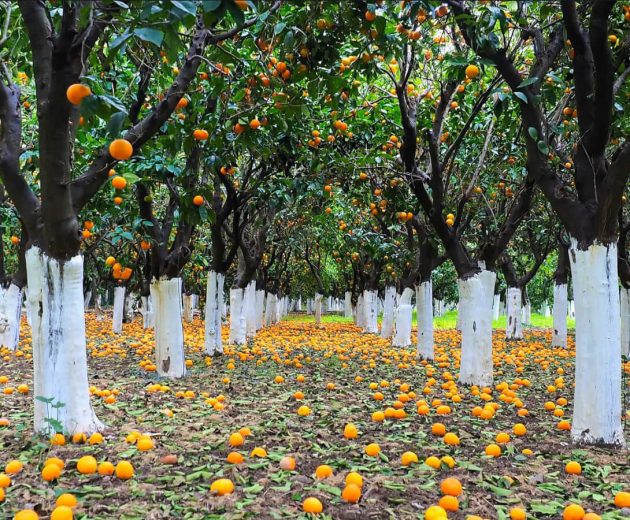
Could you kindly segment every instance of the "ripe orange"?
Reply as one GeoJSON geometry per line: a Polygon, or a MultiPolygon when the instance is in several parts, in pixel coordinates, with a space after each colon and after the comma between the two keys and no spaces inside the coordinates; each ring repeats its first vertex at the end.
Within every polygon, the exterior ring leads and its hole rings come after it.
{"type": "Polygon", "coordinates": [[[479,74],[480,70],[479,69],[476,65],[472,64],[471,64],[467,66],[465,70],[465,74],[468,79],[472,79],[476,78],[479,74]]]}
{"type": "Polygon", "coordinates": [[[344,428],[343,436],[347,439],[354,439],[358,437],[358,431],[357,427],[353,424],[352,423],[348,423],[344,428]]]}
{"type": "Polygon", "coordinates": [[[118,190],[122,190],[127,186],[127,182],[125,178],[121,176],[116,176],[112,178],[111,183],[114,188],[118,190]]]}
{"type": "Polygon", "coordinates": [[[349,484],[343,489],[342,493],[342,497],[346,502],[353,503],[357,503],[361,496],[361,488],[355,484],[349,484]]]}
{"type": "Polygon", "coordinates": [[[114,466],[111,462],[107,461],[106,461],[99,464],[98,469],[98,473],[101,475],[105,476],[109,476],[113,475],[115,471],[115,467],[114,466]]]}
{"type": "Polygon", "coordinates": [[[446,510],[442,507],[438,505],[439,506],[432,506],[427,509],[424,516],[425,520],[445,520],[448,518],[446,510]]]}
{"type": "Polygon", "coordinates": [[[234,447],[238,447],[243,445],[244,443],[244,439],[242,435],[238,432],[235,432],[230,435],[228,442],[230,446],[234,447]]]}
{"type": "Polygon", "coordinates": [[[85,97],[91,95],[91,89],[86,85],[76,83],[69,86],[66,91],[66,95],[69,102],[74,105],[79,105],[85,97]]]}
{"type": "Polygon", "coordinates": [[[61,505],[63,506],[58,506],[51,512],[50,520],[73,520],[74,515],[72,510],[69,506],[61,505]]]}
{"type": "Polygon", "coordinates": [[[56,502],[56,506],[60,506],[75,507],[78,503],[77,499],[73,494],[69,493],[64,493],[57,498],[56,502]]]}
{"type": "Polygon", "coordinates": [[[21,510],[15,515],[13,520],[39,520],[39,516],[35,511],[31,510],[21,510]]]}
{"type": "Polygon", "coordinates": [[[289,456],[286,456],[281,459],[279,464],[280,468],[286,471],[291,471],[295,470],[296,466],[296,461],[294,458],[289,456]]]}
{"type": "Polygon", "coordinates": [[[485,454],[489,456],[496,457],[500,456],[502,451],[500,447],[496,444],[489,444],[485,449],[485,454]]]}
{"type": "Polygon", "coordinates": [[[16,474],[22,471],[23,467],[23,463],[21,461],[17,460],[12,460],[6,464],[5,468],[5,472],[10,475],[16,474]]]}
{"type": "Polygon", "coordinates": [[[499,432],[501,433],[498,433],[495,439],[498,444],[504,444],[510,442],[510,435],[504,432],[499,432]]]}
{"type": "Polygon", "coordinates": [[[320,500],[314,497],[309,497],[304,500],[303,505],[303,510],[305,513],[320,514],[323,510],[323,506],[320,500]]]}
{"type": "Polygon", "coordinates": [[[459,500],[454,496],[447,495],[442,497],[441,497],[438,503],[444,510],[453,512],[458,511],[459,507],[459,500]]]}
{"type": "Polygon", "coordinates": [[[201,206],[204,202],[204,197],[200,195],[196,195],[193,199],[193,204],[196,206],[201,206]]]}
{"type": "Polygon", "coordinates": [[[461,495],[462,491],[462,487],[461,483],[458,479],[453,477],[449,477],[441,481],[440,488],[441,492],[445,495],[449,495],[457,497],[461,495]]]}
{"type": "Polygon", "coordinates": [[[4,473],[0,473],[0,489],[9,487],[11,483],[11,479],[5,474],[4,473]]]}
{"type": "Polygon", "coordinates": [[[527,515],[524,509],[517,507],[515,507],[510,510],[510,519],[513,520],[526,520],[527,516],[527,515]]]}
{"type": "Polygon", "coordinates": [[[132,155],[134,150],[132,144],[128,141],[124,139],[116,139],[110,143],[109,148],[109,154],[115,159],[120,161],[129,159],[132,155]]]}
{"type": "Polygon", "coordinates": [[[58,478],[61,474],[61,469],[55,464],[49,464],[43,468],[41,473],[42,477],[45,481],[50,482],[58,478]]]}
{"type": "Polygon", "coordinates": [[[321,480],[329,477],[333,475],[333,471],[331,467],[328,465],[320,465],[316,468],[315,473],[316,477],[321,480]]]}
{"type": "Polygon", "coordinates": [[[232,480],[225,478],[215,480],[212,484],[210,488],[211,492],[215,493],[220,496],[231,494],[234,490],[234,485],[232,480]]]}
{"type": "Polygon", "coordinates": [[[299,416],[305,417],[309,415],[310,415],[311,411],[309,407],[304,405],[299,407],[297,412],[299,416]]]}
{"type": "Polygon", "coordinates": [[[196,140],[200,141],[207,140],[209,137],[209,132],[203,129],[195,129],[193,132],[193,138],[196,140]]]}
{"type": "Polygon", "coordinates": [[[401,464],[404,466],[409,466],[413,464],[418,463],[419,460],[417,454],[413,452],[409,451],[404,453],[403,453],[401,457],[401,464]]]}
{"type": "Polygon", "coordinates": [[[138,439],[136,446],[139,451],[148,451],[154,448],[154,443],[152,439],[148,436],[142,436],[142,437],[138,439]]]}
{"type": "Polygon", "coordinates": [[[563,520],[581,520],[585,517],[585,512],[583,508],[576,504],[570,504],[566,506],[563,512],[563,520]]]}
{"type": "Polygon", "coordinates": [[[630,492],[625,492],[621,491],[616,494],[614,498],[614,503],[616,507],[621,508],[630,508],[630,492]]]}
{"type": "Polygon", "coordinates": [[[565,469],[565,470],[567,474],[576,475],[580,475],[582,471],[582,467],[581,466],[578,462],[574,461],[571,461],[566,464],[565,469]]]}
{"type": "Polygon", "coordinates": [[[80,458],[77,462],[77,469],[80,473],[85,474],[92,474],[96,472],[98,464],[95,458],[91,456],[85,456],[80,458]]]}
{"type": "Polygon", "coordinates": [[[365,447],[365,452],[368,456],[373,457],[377,456],[380,454],[381,450],[379,445],[375,443],[371,443],[365,447]]]}
{"type": "Polygon", "coordinates": [[[521,423],[518,423],[514,425],[513,431],[516,436],[524,436],[527,432],[525,425],[521,423]]]}
{"type": "Polygon", "coordinates": [[[346,486],[353,484],[357,485],[361,489],[363,484],[363,479],[361,475],[359,473],[355,472],[351,472],[346,476],[345,481],[346,486]]]}
{"type": "Polygon", "coordinates": [[[122,480],[126,480],[132,478],[134,474],[134,469],[131,463],[127,461],[121,461],[116,465],[115,472],[116,476],[122,480]]]}
{"type": "Polygon", "coordinates": [[[257,130],[261,125],[260,121],[256,118],[253,118],[249,123],[250,128],[254,130],[257,130]]]}
{"type": "Polygon", "coordinates": [[[449,432],[449,433],[445,434],[442,440],[446,443],[445,444],[453,446],[458,445],[460,444],[460,440],[458,436],[456,434],[449,432]]]}
{"type": "Polygon", "coordinates": [[[444,436],[446,432],[446,428],[444,424],[440,423],[434,423],[432,426],[432,434],[438,436],[444,436]]]}

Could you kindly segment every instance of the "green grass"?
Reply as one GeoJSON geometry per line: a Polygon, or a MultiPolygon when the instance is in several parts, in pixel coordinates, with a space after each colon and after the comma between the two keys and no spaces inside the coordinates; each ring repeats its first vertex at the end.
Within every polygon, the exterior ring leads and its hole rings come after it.
{"type": "MultiPolygon", "coordinates": [[[[456,327],[457,311],[453,310],[445,313],[442,317],[438,317],[434,318],[434,327],[440,329],[451,329],[456,327]]],[[[551,328],[553,325],[553,317],[544,317],[543,315],[532,313],[532,326],[540,328],[551,328]]],[[[342,315],[332,314],[324,314],[322,317],[322,323],[352,323],[352,318],[347,318],[342,315]]],[[[314,322],[314,316],[303,314],[292,314],[285,317],[284,320],[291,321],[297,321],[314,322]]],[[[493,320],[493,328],[498,329],[505,329],[507,320],[506,316],[500,316],[498,320],[493,320]]],[[[575,320],[569,318],[567,324],[569,329],[574,329],[575,325],[575,320]]],[[[416,309],[413,310],[413,325],[417,325],[416,309]]],[[[379,323],[382,317],[379,316],[379,323]]]]}

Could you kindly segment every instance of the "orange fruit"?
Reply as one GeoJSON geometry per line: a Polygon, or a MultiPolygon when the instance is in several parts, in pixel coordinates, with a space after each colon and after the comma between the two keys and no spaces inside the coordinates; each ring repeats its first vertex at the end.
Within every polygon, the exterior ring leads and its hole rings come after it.
{"type": "Polygon", "coordinates": [[[459,437],[455,434],[450,432],[446,434],[445,434],[442,440],[446,443],[445,444],[453,446],[461,444],[460,443],[459,437]]]}
{"type": "Polygon", "coordinates": [[[295,470],[296,466],[296,461],[294,458],[289,456],[286,456],[281,459],[279,464],[280,468],[286,471],[291,471],[295,470]]]}
{"type": "Polygon", "coordinates": [[[432,434],[438,436],[444,436],[446,432],[446,428],[444,424],[440,423],[434,423],[432,426],[432,434]]]}
{"type": "Polygon", "coordinates": [[[476,65],[472,64],[471,64],[467,66],[465,70],[465,74],[468,79],[472,79],[476,78],[479,74],[480,70],[479,69],[476,65]]]}
{"type": "Polygon", "coordinates": [[[226,459],[228,463],[235,464],[240,464],[244,462],[244,458],[242,454],[233,451],[229,453],[226,459]]]}
{"type": "Polygon", "coordinates": [[[249,123],[250,128],[254,130],[258,129],[261,125],[260,121],[256,118],[253,118],[249,123]]]}
{"type": "Polygon", "coordinates": [[[212,483],[210,488],[211,492],[215,493],[220,496],[231,494],[234,490],[234,486],[233,482],[229,479],[225,478],[221,478],[216,480],[212,483]]]}
{"type": "Polygon", "coordinates": [[[614,498],[614,503],[616,507],[621,508],[630,508],[630,492],[625,492],[621,491],[616,494],[614,498]]]}
{"type": "Polygon", "coordinates": [[[368,456],[373,457],[377,456],[380,454],[381,450],[379,445],[375,443],[371,443],[365,447],[365,452],[368,456]]]}
{"type": "Polygon", "coordinates": [[[344,438],[349,439],[354,439],[358,437],[358,432],[357,428],[354,424],[350,423],[349,423],[345,425],[343,434],[344,438]]]}
{"type": "Polygon", "coordinates": [[[331,467],[328,465],[320,465],[316,468],[315,473],[316,477],[321,480],[329,477],[333,475],[333,471],[331,467]]]}
{"type": "Polygon", "coordinates": [[[154,443],[152,439],[150,437],[146,436],[142,436],[137,442],[136,446],[139,451],[148,451],[154,448],[154,443]]]}
{"type": "Polygon", "coordinates": [[[200,141],[208,139],[209,135],[208,131],[207,131],[203,129],[195,129],[193,132],[193,138],[200,141]]]}
{"type": "Polygon", "coordinates": [[[442,507],[438,505],[439,506],[432,506],[427,509],[424,516],[425,520],[444,520],[448,519],[446,510],[442,507]]]}
{"type": "Polygon", "coordinates": [[[496,444],[489,444],[485,449],[485,454],[489,456],[496,457],[500,456],[502,451],[500,447],[496,444]]]}
{"type": "Polygon", "coordinates": [[[304,405],[299,407],[297,412],[299,416],[305,417],[309,415],[310,415],[311,411],[309,407],[304,405]]]}
{"type": "Polygon", "coordinates": [[[510,442],[510,435],[504,432],[499,432],[501,433],[498,433],[495,439],[498,444],[504,444],[510,442]]]}
{"type": "Polygon", "coordinates": [[[314,497],[307,497],[303,502],[302,508],[305,513],[320,514],[323,510],[323,506],[320,500],[314,497]]]}
{"type": "Polygon", "coordinates": [[[6,464],[5,468],[5,472],[10,475],[16,474],[22,471],[23,467],[23,463],[21,461],[17,460],[11,460],[6,464]]]}
{"type": "Polygon", "coordinates": [[[571,461],[566,464],[565,469],[565,470],[567,474],[576,475],[580,475],[582,471],[582,467],[581,466],[578,462],[574,461],[571,461]]]}
{"type": "Polygon", "coordinates": [[[92,474],[96,472],[98,464],[95,458],[91,456],[85,456],[80,458],[77,462],[77,470],[82,474],[92,474]]]}
{"type": "Polygon", "coordinates": [[[132,155],[134,150],[132,144],[128,141],[124,139],[116,139],[110,143],[109,148],[109,154],[115,159],[120,161],[129,159],[132,155]]]}
{"type": "Polygon", "coordinates": [[[92,92],[89,86],[78,83],[76,83],[69,86],[66,91],[66,96],[69,102],[74,105],[79,105],[85,97],[89,96],[92,92]]]}
{"type": "Polygon", "coordinates": [[[242,435],[238,432],[235,432],[230,435],[228,442],[230,446],[234,447],[238,447],[243,445],[244,443],[244,439],[242,435]]]}
{"type": "Polygon", "coordinates": [[[200,195],[197,195],[193,197],[193,204],[196,206],[201,206],[204,202],[204,197],[200,195]]]}
{"type": "Polygon", "coordinates": [[[441,481],[440,488],[441,492],[445,495],[449,495],[457,497],[461,495],[462,491],[462,487],[461,483],[458,479],[453,477],[449,477],[441,481]]]}
{"type": "Polygon", "coordinates": [[[250,452],[250,457],[265,458],[267,457],[267,453],[265,449],[261,447],[256,447],[250,452]]]}
{"type": "Polygon", "coordinates": [[[56,506],[61,506],[74,507],[76,506],[78,502],[76,497],[72,494],[68,493],[64,493],[57,498],[56,502],[56,506]]]}
{"type": "Polygon", "coordinates": [[[346,502],[353,503],[357,503],[361,496],[361,488],[355,484],[349,484],[343,489],[342,493],[342,497],[346,502]]]}
{"type": "Polygon", "coordinates": [[[459,500],[454,496],[447,495],[440,498],[438,505],[444,509],[444,510],[453,512],[458,511],[459,507],[459,500]]]}
{"type": "Polygon", "coordinates": [[[106,461],[99,464],[98,468],[98,472],[100,475],[107,476],[113,475],[115,471],[115,467],[114,466],[111,462],[106,461]]]}
{"type": "Polygon", "coordinates": [[[50,482],[58,478],[61,474],[61,469],[55,464],[49,464],[43,468],[41,473],[42,477],[45,481],[50,482]]]}
{"type": "Polygon", "coordinates": [[[58,506],[51,512],[50,520],[72,520],[74,516],[71,508],[67,506],[61,505],[63,506],[58,506]]]}
{"type": "Polygon", "coordinates": [[[413,464],[418,463],[418,455],[413,452],[410,451],[403,453],[401,457],[401,464],[404,466],[409,466],[413,464]]]}
{"type": "Polygon", "coordinates": [[[513,431],[516,436],[524,436],[527,432],[525,425],[521,423],[514,424],[513,431]]]}
{"type": "Polygon", "coordinates": [[[527,515],[524,509],[517,507],[513,507],[510,511],[510,519],[513,520],[526,520],[527,516],[527,515]]]}
{"type": "Polygon", "coordinates": [[[44,462],[44,466],[49,466],[47,465],[53,464],[58,466],[60,470],[64,469],[65,465],[64,461],[58,458],[54,457],[50,458],[49,458],[44,462]]]}
{"type": "Polygon", "coordinates": [[[15,514],[15,515],[13,520],[39,520],[39,516],[35,511],[31,510],[22,510],[15,514]]]}
{"type": "Polygon", "coordinates": [[[111,183],[114,188],[118,190],[122,190],[127,186],[127,182],[125,178],[121,176],[116,176],[112,178],[111,183]]]}
{"type": "Polygon", "coordinates": [[[566,506],[563,512],[563,520],[581,520],[585,517],[585,512],[583,508],[576,504],[570,504],[566,506]]]}
{"type": "Polygon", "coordinates": [[[130,462],[126,461],[121,461],[116,465],[115,472],[116,476],[121,479],[126,480],[132,478],[134,474],[134,470],[133,466],[130,462]]]}
{"type": "Polygon", "coordinates": [[[361,488],[363,484],[363,479],[361,475],[359,473],[355,472],[351,472],[346,476],[345,481],[346,486],[351,485],[349,484],[354,484],[361,488]]]}
{"type": "Polygon", "coordinates": [[[11,480],[9,476],[3,473],[0,473],[0,489],[9,487],[11,483],[11,480]]]}

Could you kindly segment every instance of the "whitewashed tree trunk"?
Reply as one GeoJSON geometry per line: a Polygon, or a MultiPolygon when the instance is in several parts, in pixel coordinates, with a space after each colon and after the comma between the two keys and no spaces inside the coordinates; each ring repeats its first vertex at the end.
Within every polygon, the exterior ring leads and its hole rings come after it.
{"type": "Polygon", "coordinates": [[[459,299],[459,310],[461,314],[462,339],[461,352],[460,374],[459,379],[461,383],[473,385],[486,386],[491,385],[493,381],[492,340],[492,325],[491,321],[494,284],[496,279],[495,272],[484,270],[466,279],[458,279],[459,299]]]}
{"type": "Polygon", "coordinates": [[[355,311],[355,324],[359,327],[364,328],[365,324],[365,303],[363,293],[361,293],[358,297],[356,306],[355,311]]]}
{"type": "Polygon", "coordinates": [[[276,312],[276,295],[268,291],[266,298],[265,315],[265,325],[270,326],[274,323],[276,312]]]}
{"type": "Polygon", "coordinates": [[[87,311],[89,307],[90,303],[92,299],[92,292],[93,291],[89,290],[85,293],[84,300],[84,309],[87,311]]]}
{"type": "Polygon", "coordinates": [[[16,351],[19,341],[20,326],[22,307],[23,291],[16,285],[12,283],[6,288],[0,286],[0,348],[5,347],[12,351],[16,351]]]}
{"type": "Polygon", "coordinates": [[[344,316],[347,317],[352,317],[352,295],[351,291],[346,291],[344,295],[344,316]]]}
{"type": "Polygon", "coordinates": [[[151,296],[153,301],[155,317],[155,356],[158,375],[163,377],[180,378],[186,375],[182,317],[182,278],[170,278],[162,277],[158,279],[153,279],[150,288],[151,296]]]}
{"type": "Polygon", "coordinates": [[[135,293],[129,293],[126,297],[124,301],[124,305],[123,320],[125,323],[129,323],[133,321],[134,315],[134,308],[136,297],[135,293]]]}
{"type": "Polygon", "coordinates": [[[154,324],[153,315],[153,307],[151,298],[147,296],[141,296],[141,309],[140,311],[143,318],[143,328],[146,329],[153,328],[154,324]]]}
{"type": "Polygon", "coordinates": [[[571,319],[575,319],[575,304],[574,300],[570,300],[569,303],[569,316],[571,319]]]}
{"type": "Polygon", "coordinates": [[[428,280],[423,282],[416,287],[417,326],[417,355],[423,359],[428,359],[432,360],[434,357],[434,342],[433,319],[433,308],[432,281],[428,280]]]}
{"type": "Polygon", "coordinates": [[[308,315],[312,315],[313,313],[313,304],[312,299],[308,298],[307,297],[306,304],[306,314],[308,315]]]}
{"type": "Polygon", "coordinates": [[[630,289],[623,286],[621,286],[620,291],[621,321],[621,356],[630,357],[630,289]]]}
{"type": "Polygon", "coordinates": [[[322,308],[322,303],[323,295],[319,293],[316,293],[314,302],[315,324],[320,326],[321,322],[322,308]]]}
{"type": "Polygon", "coordinates": [[[367,333],[371,333],[378,334],[378,313],[377,309],[378,303],[378,296],[376,291],[364,290],[364,304],[365,318],[364,331],[367,333]]]}
{"type": "Polygon", "coordinates": [[[576,347],[574,404],[571,434],[575,442],[615,444],[624,444],[624,439],[621,418],[622,413],[621,400],[621,368],[620,308],[617,263],[617,243],[603,245],[596,243],[591,245],[585,250],[578,247],[577,239],[571,238],[570,255],[576,318],[576,347]]]}
{"type": "Polygon", "coordinates": [[[493,306],[493,320],[498,320],[500,315],[501,301],[501,296],[500,294],[496,294],[494,295],[493,306]]]}
{"type": "Polygon", "coordinates": [[[246,334],[247,338],[253,338],[256,333],[256,323],[257,319],[256,314],[256,282],[252,281],[246,286],[244,293],[244,311],[246,323],[246,334]]]}
{"type": "Polygon", "coordinates": [[[182,295],[183,305],[183,316],[184,320],[188,323],[192,323],[193,319],[193,300],[191,295],[185,293],[182,295]]]}
{"type": "Polygon", "coordinates": [[[554,283],[553,296],[553,323],[552,346],[566,348],[567,346],[567,316],[568,312],[567,289],[567,283],[557,284],[554,283]]]}
{"type": "Polygon", "coordinates": [[[462,331],[462,314],[461,303],[461,299],[459,300],[456,306],[457,315],[456,318],[456,330],[461,331],[462,331]]]}
{"type": "Polygon", "coordinates": [[[506,335],[506,339],[523,339],[523,334],[521,322],[522,312],[522,307],[521,309],[522,301],[521,290],[517,287],[508,287],[507,292],[507,314],[506,335]]]}
{"type": "Polygon", "coordinates": [[[413,308],[411,304],[411,300],[414,292],[411,288],[405,288],[398,302],[397,309],[396,307],[394,333],[392,340],[392,346],[397,347],[405,347],[411,345],[412,312],[413,308]]]}
{"type": "Polygon", "coordinates": [[[206,354],[212,356],[223,353],[222,334],[221,336],[222,324],[222,315],[224,303],[223,299],[224,289],[224,275],[215,271],[209,271],[207,280],[206,293],[205,318],[204,331],[204,344],[206,354]]]}
{"type": "Polygon", "coordinates": [[[124,310],[125,294],[126,290],[124,286],[120,286],[114,288],[114,299],[113,316],[112,329],[115,334],[121,334],[124,314],[124,310]]]}
{"type": "MultiPolygon", "coordinates": [[[[94,305],[96,320],[101,322],[104,318],[105,314],[103,310],[103,302],[104,296],[97,294],[95,298],[95,305],[94,305]]],[[[28,315],[29,305],[26,306],[27,312],[27,319],[30,325],[30,319],[28,315]]]]}
{"type": "Polygon", "coordinates": [[[301,312],[302,310],[302,298],[300,297],[298,297],[296,304],[296,309],[295,307],[296,312],[301,312]]]}
{"type": "Polygon", "coordinates": [[[26,317],[29,327],[32,327],[31,314],[31,308],[29,304],[28,303],[28,287],[25,287],[24,292],[25,299],[26,303],[25,307],[26,309],[26,317]]]}
{"type": "Polygon", "coordinates": [[[265,290],[256,290],[256,328],[257,330],[261,329],[264,325],[265,298],[265,290]]]}
{"type": "Polygon", "coordinates": [[[34,430],[39,433],[50,434],[60,429],[69,433],[81,432],[90,433],[103,429],[103,425],[97,418],[91,406],[88,382],[83,290],[83,258],[80,254],[62,262],[49,257],[37,247],[31,247],[26,253],[27,276],[29,281],[28,302],[31,314],[34,378],[34,430]],[[42,397],[49,402],[41,402],[42,397]],[[60,403],[64,405],[53,408],[60,403]]]}
{"type": "Polygon", "coordinates": [[[550,315],[550,309],[547,301],[545,301],[545,302],[542,309],[542,313],[544,317],[549,317],[550,315]]]}
{"type": "Polygon", "coordinates": [[[244,289],[238,288],[232,288],[230,291],[230,333],[229,340],[230,344],[242,345],[246,343],[246,319],[244,303],[244,289]]]}
{"type": "Polygon", "coordinates": [[[531,301],[528,299],[522,309],[522,324],[527,327],[531,326],[531,301]]]}
{"type": "Polygon", "coordinates": [[[381,337],[386,339],[391,337],[393,333],[394,316],[396,301],[396,288],[393,286],[387,286],[385,289],[385,295],[383,309],[383,313],[381,325],[381,337]]]}

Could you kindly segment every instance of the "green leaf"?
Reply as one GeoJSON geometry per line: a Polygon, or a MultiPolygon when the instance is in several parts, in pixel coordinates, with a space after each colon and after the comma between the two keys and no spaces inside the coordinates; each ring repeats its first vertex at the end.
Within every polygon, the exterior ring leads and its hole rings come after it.
{"type": "Polygon", "coordinates": [[[546,155],[549,154],[549,148],[547,144],[543,141],[538,141],[537,144],[538,150],[542,153],[546,155]]]}
{"type": "Polygon", "coordinates": [[[203,0],[202,4],[202,8],[204,12],[209,12],[213,11],[217,9],[221,6],[221,0],[203,0]]]}
{"type": "Polygon", "coordinates": [[[139,38],[144,41],[154,44],[158,47],[162,44],[164,37],[164,33],[159,30],[151,28],[138,28],[134,30],[134,34],[139,38]]]}
{"type": "Polygon", "coordinates": [[[177,8],[185,12],[190,15],[195,16],[196,14],[196,3],[192,1],[186,0],[171,0],[172,4],[177,8]]]}
{"type": "Polygon", "coordinates": [[[533,140],[537,141],[539,136],[538,133],[537,129],[534,127],[529,127],[528,129],[528,133],[533,140]]]}
{"type": "Polygon", "coordinates": [[[519,89],[533,84],[540,80],[536,77],[526,78],[523,82],[520,83],[518,87],[519,89]]]}
{"type": "Polygon", "coordinates": [[[526,96],[523,92],[517,92],[519,91],[515,92],[514,91],[514,95],[520,99],[522,101],[527,104],[528,104],[528,100],[526,96]]]}
{"type": "Polygon", "coordinates": [[[117,112],[112,115],[107,123],[107,133],[110,137],[114,138],[120,135],[124,121],[127,116],[127,112],[117,112]]]}

